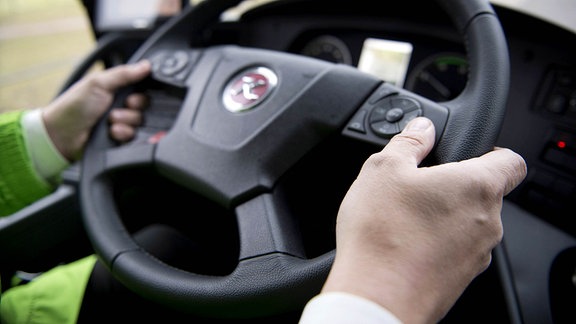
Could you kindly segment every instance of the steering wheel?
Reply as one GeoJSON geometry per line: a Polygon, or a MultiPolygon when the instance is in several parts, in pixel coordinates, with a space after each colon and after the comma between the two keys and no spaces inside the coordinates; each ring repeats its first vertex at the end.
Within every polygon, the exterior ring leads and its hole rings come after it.
{"type": "Polygon", "coordinates": [[[331,138],[342,136],[359,143],[372,143],[382,147],[415,116],[426,116],[434,122],[437,132],[437,143],[431,155],[432,163],[443,163],[475,157],[493,149],[502,122],[508,93],[509,65],[506,41],[498,19],[487,0],[436,0],[452,20],[465,41],[470,70],[466,87],[458,97],[448,102],[435,102],[362,72],[353,67],[282,52],[229,45],[194,47],[188,44],[227,9],[238,4],[240,0],[207,0],[187,10],[153,35],[131,58],[131,63],[145,58],[153,62],[152,84],[161,88],[179,89],[184,93],[181,107],[168,131],[151,134],[150,139],[118,146],[108,138],[105,117],[95,128],[83,157],[80,192],[85,227],[97,255],[116,278],[133,291],[152,300],[179,310],[212,317],[260,317],[289,311],[301,307],[320,290],[333,261],[334,250],[308,258],[292,211],[281,195],[274,194],[278,183],[288,177],[301,160],[331,138]],[[236,217],[239,243],[238,262],[233,270],[223,275],[209,275],[190,272],[164,263],[141,247],[124,225],[115,198],[114,184],[117,172],[146,166],[228,211],[236,217]]]}

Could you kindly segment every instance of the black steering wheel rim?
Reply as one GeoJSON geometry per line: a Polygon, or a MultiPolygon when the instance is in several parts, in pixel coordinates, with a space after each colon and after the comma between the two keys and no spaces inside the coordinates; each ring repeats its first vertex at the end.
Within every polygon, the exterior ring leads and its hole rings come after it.
{"type": "MultiPolygon", "coordinates": [[[[130,60],[135,61],[145,58],[155,60],[160,56],[157,51],[168,48],[172,52],[184,51],[191,63],[184,79],[166,78],[156,64],[155,76],[158,81],[189,88],[182,110],[170,132],[157,143],[116,147],[108,138],[105,119],[95,129],[83,157],[80,193],[85,227],[97,255],[119,281],[138,294],[181,311],[212,317],[240,318],[272,315],[300,308],[320,290],[332,263],[334,250],[309,259],[298,242],[291,240],[297,234],[289,214],[278,207],[277,199],[270,192],[278,180],[311,149],[358,116],[362,109],[392,95],[416,99],[422,106],[423,115],[432,119],[437,127],[437,145],[432,154],[436,163],[456,161],[480,155],[492,149],[502,122],[508,92],[509,74],[507,46],[498,20],[487,0],[438,0],[465,40],[470,68],[468,82],[462,94],[450,102],[436,103],[363,74],[352,68],[264,50],[227,46],[216,46],[205,49],[190,49],[180,41],[183,34],[189,39],[206,24],[217,19],[224,10],[237,4],[239,0],[208,0],[189,10],[180,18],[170,22],[150,38],[130,60]],[[138,245],[124,226],[115,204],[112,187],[113,171],[154,164],[164,176],[182,183],[237,214],[240,243],[239,262],[235,270],[224,276],[209,276],[187,272],[161,262],[138,245]],[[282,105],[281,109],[267,111],[259,107],[241,112],[227,111],[221,102],[218,114],[207,108],[206,98],[222,98],[223,88],[239,73],[250,71],[255,67],[270,68],[280,80],[260,106],[282,105]],[[336,98],[317,98],[332,88],[342,89],[336,98]],[[214,131],[213,123],[227,123],[229,131],[222,133],[214,131]],[[241,120],[247,116],[260,121],[249,127],[241,120]],[[302,81],[310,84],[301,93],[298,87],[302,81]],[[308,107],[304,117],[299,116],[302,112],[293,107],[308,107]],[[231,173],[219,171],[233,167],[238,170],[231,173]],[[325,114],[324,107],[333,107],[330,114],[325,114]],[[292,67],[284,71],[282,66],[292,67]]],[[[346,130],[352,138],[357,133],[346,130]]]]}

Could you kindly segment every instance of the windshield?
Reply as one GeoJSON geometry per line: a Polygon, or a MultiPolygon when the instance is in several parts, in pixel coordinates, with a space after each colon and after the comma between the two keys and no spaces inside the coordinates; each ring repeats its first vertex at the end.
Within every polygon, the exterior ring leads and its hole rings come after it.
{"type": "Polygon", "coordinates": [[[525,12],[570,30],[576,32],[576,0],[491,0],[492,3],[512,8],[518,11],[525,12]]]}
{"type": "MultiPolygon", "coordinates": [[[[576,0],[489,0],[493,3],[535,16],[567,29],[576,33],[576,19],[573,18],[576,16],[576,0]]],[[[233,20],[237,19],[241,13],[256,5],[275,0],[246,0],[236,8],[227,12],[223,17],[224,20],[233,20]]],[[[191,3],[195,4],[203,0],[191,0],[191,3]]]]}

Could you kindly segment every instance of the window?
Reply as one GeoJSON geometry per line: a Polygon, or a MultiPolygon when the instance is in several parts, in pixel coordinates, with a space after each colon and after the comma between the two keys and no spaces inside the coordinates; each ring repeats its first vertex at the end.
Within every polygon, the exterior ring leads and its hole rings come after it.
{"type": "Polygon", "coordinates": [[[0,2],[0,112],[21,109],[28,109],[45,105],[55,97],[68,76],[77,64],[94,47],[94,40],[89,21],[80,0],[7,0],[0,2]]]}

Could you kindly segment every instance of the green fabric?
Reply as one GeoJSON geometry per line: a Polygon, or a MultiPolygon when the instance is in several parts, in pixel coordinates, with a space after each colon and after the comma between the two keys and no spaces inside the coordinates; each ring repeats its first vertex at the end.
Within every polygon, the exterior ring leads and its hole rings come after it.
{"type": "Polygon", "coordinates": [[[56,267],[36,278],[29,283],[9,289],[3,294],[0,306],[0,323],[5,324],[59,324],[76,323],[88,279],[96,261],[96,257],[92,255],[69,264],[56,267]]]}
{"type": "Polygon", "coordinates": [[[38,176],[30,159],[29,154],[25,145],[25,141],[20,121],[24,111],[14,111],[0,114],[0,216],[6,216],[11,214],[47,195],[53,191],[53,188],[45,181],[38,176]]]}
{"type": "MultiPolygon", "coordinates": [[[[58,324],[75,323],[78,316],[87,282],[96,261],[96,256],[89,256],[76,262],[56,267],[34,279],[31,283],[11,287],[2,287],[7,290],[0,295],[0,324],[32,324],[36,323],[49,324],[58,324]]],[[[0,113],[0,216],[7,216],[50,194],[54,189],[36,173],[27,149],[21,122],[23,111],[0,113]]]]}

